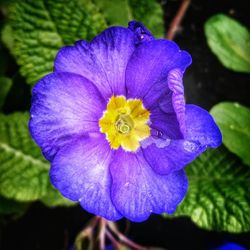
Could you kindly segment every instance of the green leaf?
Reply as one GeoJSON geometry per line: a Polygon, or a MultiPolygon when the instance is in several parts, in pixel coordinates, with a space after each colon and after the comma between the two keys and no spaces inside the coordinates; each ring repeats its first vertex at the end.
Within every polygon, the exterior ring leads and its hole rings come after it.
{"type": "Polygon", "coordinates": [[[163,10],[161,6],[157,1],[153,0],[120,0],[116,1],[110,0],[94,0],[95,4],[99,7],[106,19],[109,25],[118,25],[127,26],[128,22],[134,19],[143,23],[152,32],[154,36],[159,37],[163,37],[164,33],[163,10]]]}
{"type": "Polygon", "coordinates": [[[49,207],[64,206],[73,206],[79,204],[75,202],[73,202],[65,198],[51,185],[47,192],[46,196],[42,197],[40,200],[42,203],[49,207]]]}
{"type": "Polygon", "coordinates": [[[0,75],[0,110],[3,106],[5,101],[5,99],[12,85],[12,79],[5,77],[1,77],[0,75]]]}
{"type": "Polygon", "coordinates": [[[160,37],[161,39],[164,35],[164,25],[163,10],[161,6],[157,1],[153,0],[129,0],[130,7],[132,11],[134,19],[143,23],[152,33],[155,37],[160,37]]]}
{"type": "Polygon", "coordinates": [[[18,201],[33,201],[45,196],[50,185],[48,175],[49,164],[44,159],[39,149],[32,140],[29,134],[28,127],[28,114],[16,113],[15,114],[7,115],[0,114],[0,195],[10,199],[14,199],[18,201]]]}
{"type": "Polygon", "coordinates": [[[128,0],[119,0],[115,1],[111,0],[94,0],[94,2],[99,8],[107,21],[108,25],[117,26],[127,26],[128,22],[128,21],[132,19],[132,15],[128,2],[128,0]]]}
{"type": "Polygon", "coordinates": [[[21,66],[20,71],[23,76],[26,77],[29,84],[33,84],[43,76],[47,74],[53,70],[53,62],[57,52],[62,46],[72,44],[76,41],[82,39],[90,39],[103,30],[106,26],[103,16],[98,12],[96,8],[90,0],[67,0],[63,1],[45,0],[26,0],[22,1],[18,1],[10,5],[8,9],[8,16],[9,22],[3,32],[2,37],[3,41],[17,60],[17,63],[21,66]]]}
{"type": "Polygon", "coordinates": [[[212,108],[211,113],[222,132],[224,145],[232,152],[234,153],[242,159],[244,163],[250,166],[250,109],[237,103],[223,102],[216,105],[212,108]]]}
{"type": "Polygon", "coordinates": [[[11,25],[6,24],[3,28],[1,32],[1,39],[4,45],[13,53],[14,53],[14,37],[11,25]]]}
{"type": "Polygon", "coordinates": [[[61,206],[70,206],[76,204],[61,196],[59,192],[52,186],[49,180],[49,169],[50,165],[43,157],[38,146],[33,141],[30,136],[28,129],[28,123],[29,115],[26,113],[14,113],[16,114],[6,115],[0,114],[0,194],[6,198],[24,202],[37,200],[41,200],[46,205],[50,207],[61,206]]]}
{"type": "Polygon", "coordinates": [[[212,230],[234,232],[245,232],[250,230],[250,173],[249,168],[243,165],[240,160],[230,153],[229,153],[223,146],[215,150],[209,150],[203,154],[186,168],[186,170],[189,182],[189,187],[187,195],[178,208],[174,216],[187,216],[191,217],[192,221],[202,228],[212,230]]]}
{"type": "Polygon", "coordinates": [[[27,203],[20,203],[13,200],[7,199],[1,196],[0,197],[0,214],[3,215],[18,214],[22,214],[27,208],[29,204],[27,203]]]}
{"type": "Polygon", "coordinates": [[[210,18],[205,24],[205,32],[207,39],[208,44],[210,48],[213,52],[218,58],[223,65],[229,69],[240,72],[245,72],[250,73],[250,34],[249,30],[233,19],[227,16],[222,14],[218,14],[210,18]]]}

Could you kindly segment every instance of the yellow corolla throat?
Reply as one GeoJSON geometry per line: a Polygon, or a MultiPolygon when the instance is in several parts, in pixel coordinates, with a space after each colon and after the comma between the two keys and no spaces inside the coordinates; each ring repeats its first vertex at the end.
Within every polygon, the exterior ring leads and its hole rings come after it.
{"type": "Polygon", "coordinates": [[[103,115],[99,121],[100,131],[106,134],[106,137],[109,142],[112,149],[117,149],[121,146],[125,151],[135,152],[140,146],[139,142],[149,137],[150,133],[150,128],[148,125],[150,113],[143,105],[142,101],[138,99],[130,99],[126,100],[125,96],[112,96],[107,104],[107,108],[103,115]]]}

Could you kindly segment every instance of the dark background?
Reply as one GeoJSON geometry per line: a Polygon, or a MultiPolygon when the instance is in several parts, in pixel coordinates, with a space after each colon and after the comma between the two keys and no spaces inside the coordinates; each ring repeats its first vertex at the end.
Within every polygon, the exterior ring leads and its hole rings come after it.
{"type": "MultiPolygon", "coordinates": [[[[228,70],[223,67],[207,46],[203,28],[205,21],[214,14],[221,13],[230,15],[246,26],[250,28],[250,4],[248,0],[193,0],[183,21],[180,30],[176,36],[175,40],[181,48],[188,51],[193,56],[193,63],[187,71],[184,80],[187,103],[193,103],[209,110],[215,104],[222,101],[237,101],[246,106],[250,106],[250,80],[249,75],[241,73],[236,73],[228,70]]],[[[10,250],[14,249],[27,250],[63,250],[68,248],[73,242],[76,235],[84,226],[91,216],[82,210],[79,206],[71,208],[63,208],[49,209],[39,203],[34,203],[28,210],[26,214],[17,220],[6,218],[1,222],[0,233],[0,250],[10,250]]],[[[142,245],[163,247],[170,250],[195,249],[211,249],[226,242],[231,241],[238,243],[250,250],[250,233],[233,234],[221,232],[211,232],[199,229],[188,218],[168,219],[164,219],[160,216],[153,215],[144,223],[130,223],[129,237],[142,245]]],[[[18,110],[28,110],[30,105],[30,97],[29,86],[24,84],[24,82],[17,72],[17,67],[14,60],[13,64],[9,71],[10,76],[14,77],[20,83],[15,86],[16,91],[11,91],[6,102],[8,104],[3,108],[6,113],[18,110]],[[18,92],[18,96],[14,95],[18,92]]],[[[172,1],[162,1],[165,11],[165,24],[167,29],[180,4],[180,1],[172,1]]],[[[118,224],[124,229],[125,220],[121,220],[118,224]]]]}

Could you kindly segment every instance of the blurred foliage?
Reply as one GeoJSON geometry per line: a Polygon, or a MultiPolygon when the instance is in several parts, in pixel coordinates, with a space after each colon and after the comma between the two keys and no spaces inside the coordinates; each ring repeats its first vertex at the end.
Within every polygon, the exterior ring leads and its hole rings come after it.
{"type": "Polygon", "coordinates": [[[135,19],[140,21],[145,24],[148,29],[149,29],[156,38],[160,38],[164,37],[164,28],[163,17],[163,13],[162,9],[157,2],[158,1],[150,0],[129,0],[130,5],[135,19]]]}
{"type": "Polygon", "coordinates": [[[240,160],[230,153],[222,146],[218,149],[209,149],[187,167],[186,170],[189,182],[189,187],[187,195],[173,216],[187,216],[191,217],[192,221],[202,228],[211,230],[232,232],[236,233],[250,231],[250,225],[250,172],[248,167],[243,165],[240,160]]]}
{"type": "Polygon", "coordinates": [[[227,16],[222,14],[217,15],[213,16],[206,22],[205,27],[205,32],[207,39],[208,44],[211,49],[225,67],[234,71],[250,73],[250,34],[249,30],[233,19],[227,16]]]}
{"type": "Polygon", "coordinates": [[[12,79],[7,77],[0,76],[0,111],[5,101],[6,97],[9,92],[10,89],[12,85],[12,79]]]}
{"type": "MultiPolygon", "coordinates": [[[[40,200],[43,204],[49,207],[66,206],[72,206],[78,204],[67,199],[62,197],[60,193],[53,187],[50,185],[45,196],[41,197],[40,200]]],[[[49,176],[49,173],[48,174],[49,176]]]]}
{"type": "Polygon", "coordinates": [[[223,102],[214,106],[211,112],[216,122],[219,126],[222,132],[223,138],[223,142],[227,148],[241,158],[244,163],[250,166],[250,109],[241,105],[238,103],[223,102]]]}
{"type": "Polygon", "coordinates": [[[29,203],[20,203],[13,200],[4,198],[5,197],[0,196],[0,205],[1,203],[0,210],[0,215],[10,215],[14,214],[16,216],[20,216],[25,212],[29,205],[29,203]]]}
{"type": "Polygon", "coordinates": [[[154,0],[121,0],[117,1],[109,0],[94,0],[94,1],[100,9],[104,16],[107,21],[108,25],[119,25],[126,26],[130,20],[136,20],[141,22],[145,24],[155,37],[164,37],[163,10],[158,2],[154,0]]]}

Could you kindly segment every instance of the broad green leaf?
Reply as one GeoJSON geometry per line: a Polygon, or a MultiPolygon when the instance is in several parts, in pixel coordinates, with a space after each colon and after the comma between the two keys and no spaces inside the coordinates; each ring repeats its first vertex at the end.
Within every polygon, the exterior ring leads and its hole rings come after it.
{"type": "Polygon", "coordinates": [[[208,44],[210,48],[213,52],[218,58],[223,65],[229,69],[240,72],[245,72],[250,73],[250,34],[249,30],[238,22],[231,18],[227,16],[222,14],[218,14],[210,18],[205,24],[205,32],[207,39],[208,44]]]}
{"type": "Polygon", "coordinates": [[[51,186],[48,190],[47,194],[39,200],[47,206],[49,207],[64,206],[70,206],[77,205],[77,203],[75,202],[73,202],[65,198],[51,185],[51,186]]]}
{"type": "Polygon", "coordinates": [[[0,114],[0,195],[10,199],[13,199],[19,201],[32,201],[45,196],[50,185],[48,175],[49,163],[45,161],[38,148],[32,140],[28,131],[28,114],[16,113],[15,114],[7,115],[0,114]]]}
{"type": "Polygon", "coordinates": [[[100,9],[105,17],[109,25],[118,25],[127,26],[128,22],[132,20],[136,20],[143,23],[153,34],[155,37],[164,37],[164,33],[163,10],[161,6],[157,1],[153,0],[119,0],[115,1],[111,0],[93,0],[100,9]]]}
{"type": "Polygon", "coordinates": [[[26,211],[27,208],[29,204],[27,203],[20,203],[13,200],[7,199],[1,196],[0,197],[0,214],[2,215],[19,214],[17,215],[21,214],[26,211]]]}
{"type": "Polygon", "coordinates": [[[174,216],[187,216],[191,217],[192,221],[202,228],[212,230],[234,232],[234,233],[250,231],[250,172],[248,167],[242,165],[241,161],[221,146],[219,149],[208,150],[186,168],[186,170],[189,182],[189,187],[187,195],[178,208],[174,216]]]}
{"type": "Polygon", "coordinates": [[[76,41],[82,39],[89,40],[104,29],[106,26],[103,16],[97,10],[94,4],[89,0],[67,0],[63,1],[45,0],[25,0],[18,1],[10,5],[8,9],[8,17],[9,21],[2,35],[2,39],[15,57],[19,65],[21,66],[20,71],[23,76],[26,77],[29,84],[34,84],[38,79],[52,71],[54,58],[59,49],[63,46],[72,44],[76,41]]]}
{"type": "Polygon", "coordinates": [[[234,153],[242,159],[244,163],[250,166],[250,109],[237,103],[223,102],[216,105],[212,108],[211,113],[222,132],[224,145],[232,152],[234,153]]]}
{"type": "Polygon", "coordinates": [[[12,79],[5,77],[1,77],[0,75],[0,110],[4,104],[5,99],[12,85],[12,79]]]}

